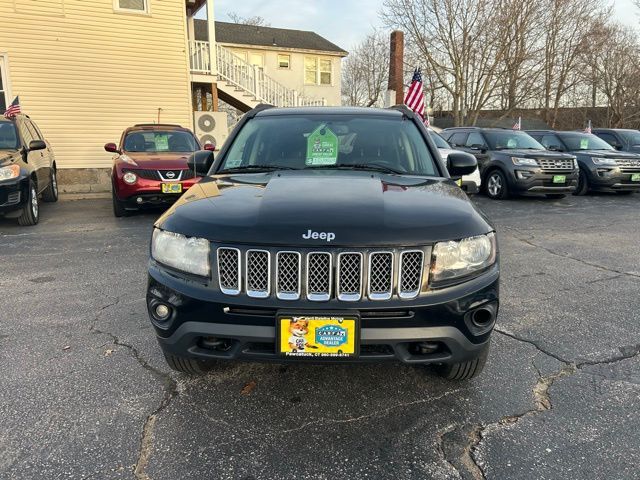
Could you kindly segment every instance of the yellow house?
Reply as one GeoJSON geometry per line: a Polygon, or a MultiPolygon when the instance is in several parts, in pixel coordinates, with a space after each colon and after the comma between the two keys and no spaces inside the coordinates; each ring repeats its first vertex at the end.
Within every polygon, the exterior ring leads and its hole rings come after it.
{"type": "Polygon", "coordinates": [[[0,110],[19,94],[23,112],[31,116],[39,126],[55,151],[61,187],[66,191],[103,191],[109,188],[109,169],[112,157],[102,149],[105,143],[118,141],[122,130],[136,123],[175,123],[194,129],[201,139],[199,110],[217,111],[219,95],[244,110],[264,102],[281,106],[322,104],[318,98],[306,97],[274,80],[264,69],[255,72],[225,47],[194,39],[194,14],[205,7],[208,20],[203,24],[208,38],[215,38],[214,0],[0,0],[0,110]]]}

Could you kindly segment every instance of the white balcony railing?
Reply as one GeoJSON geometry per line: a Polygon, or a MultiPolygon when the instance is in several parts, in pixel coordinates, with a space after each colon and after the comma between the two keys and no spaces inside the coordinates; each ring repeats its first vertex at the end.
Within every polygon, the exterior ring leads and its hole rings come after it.
{"type": "MultiPolygon", "coordinates": [[[[220,79],[232,85],[237,89],[239,94],[254,97],[257,102],[266,103],[281,107],[298,106],[326,106],[326,99],[317,99],[301,96],[297,91],[287,88],[266,74],[263,68],[250,64],[240,58],[231,51],[219,45],[216,45],[217,74],[220,79]]],[[[209,42],[190,40],[190,63],[192,73],[205,74],[212,74],[210,64],[209,42]]]]}

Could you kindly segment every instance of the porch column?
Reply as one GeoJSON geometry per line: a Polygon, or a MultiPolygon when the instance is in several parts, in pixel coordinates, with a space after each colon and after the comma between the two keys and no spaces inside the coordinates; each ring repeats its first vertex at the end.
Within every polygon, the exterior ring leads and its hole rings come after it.
{"type": "Polygon", "coordinates": [[[215,28],[214,0],[207,0],[206,4],[207,16],[208,35],[209,45],[210,67],[210,73],[213,75],[217,75],[217,56],[215,28]]]}

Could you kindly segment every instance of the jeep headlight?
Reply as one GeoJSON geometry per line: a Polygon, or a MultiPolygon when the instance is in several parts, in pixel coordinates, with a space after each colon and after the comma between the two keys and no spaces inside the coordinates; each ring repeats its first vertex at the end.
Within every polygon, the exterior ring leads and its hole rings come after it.
{"type": "Polygon", "coordinates": [[[171,232],[154,229],[151,247],[151,255],[156,261],[179,270],[201,276],[209,276],[210,272],[210,246],[208,240],[199,238],[191,238],[171,232]]]}
{"type": "Polygon", "coordinates": [[[494,232],[488,234],[464,239],[457,241],[440,242],[435,245],[432,254],[432,260],[430,274],[430,282],[446,281],[468,276],[492,265],[496,259],[496,241],[494,232]]]}
{"type": "Polygon", "coordinates": [[[535,167],[539,166],[537,161],[535,159],[531,158],[511,157],[512,162],[516,165],[521,166],[533,166],[535,167]]]}
{"type": "Polygon", "coordinates": [[[0,181],[5,180],[7,180],[18,177],[20,174],[20,167],[17,165],[11,165],[4,167],[0,168],[0,181]]]}
{"type": "Polygon", "coordinates": [[[617,164],[616,160],[611,158],[592,157],[591,160],[592,158],[593,163],[597,165],[610,166],[616,166],[617,164]]]}

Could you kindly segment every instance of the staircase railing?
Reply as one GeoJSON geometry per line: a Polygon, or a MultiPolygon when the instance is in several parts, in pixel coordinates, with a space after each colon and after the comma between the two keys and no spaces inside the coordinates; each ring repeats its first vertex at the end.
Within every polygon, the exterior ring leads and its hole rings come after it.
{"type": "MultiPolygon", "coordinates": [[[[250,64],[236,55],[230,50],[216,44],[217,74],[221,80],[235,87],[240,95],[251,96],[258,102],[271,104],[279,107],[302,106],[322,106],[327,104],[325,98],[317,99],[301,96],[298,92],[283,85],[266,74],[263,68],[250,64]]],[[[190,54],[191,72],[197,73],[211,74],[209,52],[210,42],[190,40],[190,54]]]]}

